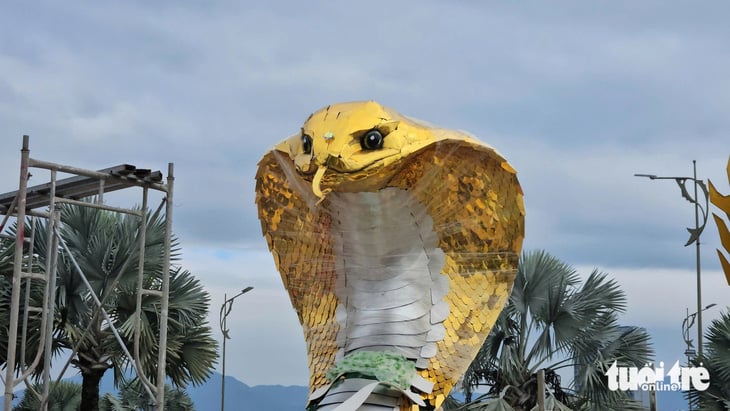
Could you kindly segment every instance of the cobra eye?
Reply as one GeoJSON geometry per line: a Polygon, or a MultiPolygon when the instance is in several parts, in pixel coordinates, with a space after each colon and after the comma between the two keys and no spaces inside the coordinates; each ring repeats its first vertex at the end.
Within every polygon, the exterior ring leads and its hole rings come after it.
{"type": "Polygon", "coordinates": [[[374,150],[379,149],[383,147],[384,138],[381,132],[375,129],[373,129],[364,134],[361,139],[361,147],[366,150],[374,150]]]}
{"type": "Polygon", "coordinates": [[[311,154],[312,150],[312,138],[308,135],[303,133],[302,138],[302,145],[304,154],[311,154]]]}

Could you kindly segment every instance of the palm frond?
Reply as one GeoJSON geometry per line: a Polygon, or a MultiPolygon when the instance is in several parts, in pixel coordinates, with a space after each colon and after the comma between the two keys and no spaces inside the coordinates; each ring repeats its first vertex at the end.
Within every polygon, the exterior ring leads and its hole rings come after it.
{"type": "MultiPolygon", "coordinates": [[[[52,381],[49,389],[48,406],[48,410],[61,411],[71,411],[78,410],[81,402],[81,394],[82,388],[80,384],[67,381],[61,381],[57,383],[52,381]]],[[[26,389],[23,398],[13,409],[13,411],[35,411],[41,409],[39,398],[33,393],[26,389]]],[[[37,392],[42,392],[44,387],[40,384],[34,384],[33,389],[37,392]]]]}
{"type": "Polygon", "coordinates": [[[615,409],[630,409],[635,405],[624,391],[611,391],[608,387],[605,373],[615,360],[621,366],[641,367],[650,362],[653,355],[649,336],[645,329],[639,327],[615,326],[613,331],[617,334],[615,339],[601,341],[597,340],[597,350],[594,356],[588,352],[584,352],[576,356],[575,365],[577,369],[574,385],[578,395],[592,404],[597,404],[615,409]]]}
{"type": "MultiPolygon", "coordinates": [[[[616,281],[598,270],[593,270],[582,283],[575,269],[544,251],[523,252],[510,300],[496,322],[480,351],[462,379],[462,388],[468,397],[478,385],[488,387],[486,398],[497,398],[506,387],[512,387],[503,398],[512,405],[528,409],[534,405],[535,375],[539,369],[545,369],[547,374],[556,377],[551,381],[553,392],[564,396],[559,400],[582,409],[634,409],[639,406],[624,393],[609,391],[605,374],[609,362],[616,361],[622,364],[640,366],[651,360],[652,350],[648,334],[641,328],[620,326],[616,315],[626,308],[626,297],[616,281]],[[562,389],[562,384],[554,370],[573,366],[576,370],[573,393],[569,395],[562,389]]],[[[480,401],[468,409],[481,409],[485,401],[480,401]]]]}
{"type": "Polygon", "coordinates": [[[690,390],[688,395],[695,408],[712,411],[730,409],[730,353],[730,311],[724,311],[719,318],[712,321],[705,334],[704,354],[702,358],[696,358],[693,362],[693,366],[703,366],[708,370],[710,377],[709,386],[705,391],[690,390]]]}
{"type": "Polygon", "coordinates": [[[525,313],[529,311],[544,312],[543,306],[548,303],[547,293],[558,284],[569,286],[573,285],[579,281],[577,273],[575,269],[542,250],[523,253],[520,259],[510,302],[518,312],[525,313]]]}

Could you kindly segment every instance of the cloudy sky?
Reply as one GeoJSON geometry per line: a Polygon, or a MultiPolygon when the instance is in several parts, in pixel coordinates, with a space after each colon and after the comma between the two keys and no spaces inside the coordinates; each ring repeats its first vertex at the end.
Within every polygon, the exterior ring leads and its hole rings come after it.
{"type": "MultiPolygon", "coordinates": [[[[670,176],[691,176],[693,160],[697,160],[698,178],[713,180],[722,192],[730,192],[725,169],[730,153],[730,29],[726,21],[730,5],[726,2],[649,1],[583,2],[373,1],[364,2],[132,1],[121,3],[9,2],[0,11],[0,192],[16,190],[21,136],[29,134],[32,157],[94,170],[122,163],[166,171],[168,161],[175,163],[175,230],[184,245],[183,265],[195,272],[213,296],[211,321],[216,329],[222,298],[250,285],[256,289],[236,301],[228,324],[231,330],[226,372],[249,384],[307,384],[306,357],[301,332],[262,238],[254,204],[254,173],[257,161],[274,144],[297,131],[310,112],[333,102],[374,99],[401,112],[446,127],[468,130],[503,153],[519,172],[527,207],[526,249],[543,248],[587,273],[595,266],[614,275],[631,298],[624,322],[646,327],[654,335],[658,360],[674,363],[684,352],[680,329],[687,307],[696,312],[694,247],[683,248],[695,215],[674,182],[633,178],[639,172],[670,176]]],[[[714,251],[720,240],[711,221],[702,238],[703,302],[727,306],[730,294],[714,251]]],[[[721,311],[718,306],[705,312],[705,325],[721,311]]],[[[127,205],[140,201],[135,195],[114,198],[127,205]]],[[[45,182],[43,172],[37,172],[33,183],[45,182]]]]}

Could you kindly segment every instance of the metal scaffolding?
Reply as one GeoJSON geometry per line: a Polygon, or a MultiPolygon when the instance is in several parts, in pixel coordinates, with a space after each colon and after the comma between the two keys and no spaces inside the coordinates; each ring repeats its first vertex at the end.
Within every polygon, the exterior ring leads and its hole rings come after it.
{"type": "MultiPolygon", "coordinates": [[[[147,393],[158,411],[164,410],[164,396],[169,294],[169,282],[172,224],[173,184],[173,164],[169,162],[166,183],[161,172],[142,169],[126,164],[95,171],[38,160],[30,157],[28,135],[22,137],[19,190],[0,195],[0,213],[4,215],[0,228],[1,233],[12,214],[17,222],[7,349],[7,360],[4,381],[4,411],[12,411],[13,388],[27,380],[38,368],[43,358],[43,392],[35,392],[28,383],[26,392],[39,396],[43,411],[47,410],[51,375],[52,339],[56,292],[56,271],[58,254],[61,249],[69,258],[78,274],[88,289],[95,305],[93,316],[103,316],[134,368],[147,393]],[[136,239],[139,252],[134,342],[131,352],[121,338],[103,307],[104,303],[94,292],[87,278],[70,252],[59,230],[60,220],[60,204],[73,204],[137,216],[140,221],[136,239]],[[148,192],[151,188],[164,194],[155,216],[165,207],[165,230],[161,290],[143,289],[144,261],[148,192]],[[144,374],[140,359],[140,330],[142,297],[146,295],[161,298],[158,365],[155,384],[144,374]],[[48,218],[47,262],[44,273],[34,272],[33,242],[36,226],[35,217],[48,218]],[[119,208],[104,204],[104,193],[140,186],[142,190],[142,205],[140,209],[119,208]],[[26,341],[28,337],[28,319],[31,314],[41,316],[38,349],[33,361],[26,361],[26,341]],[[50,170],[50,182],[28,188],[29,168],[50,170]],[[43,306],[37,307],[30,306],[30,289],[32,281],[40,281],[44,286],[43,306]],[[25,239],[25,221],[29,215],[31,232],[29,241],[25,239]],[[73,177],[57,180],[57,172],[75,175],[73,177]],[[96,196],[96,203],[79,201],[88,196],[96,196]],[[25,295],[21,296],[21,283],[25,284],[25,295]]],[[[78,349],[77,344],[62,370],[60,380],[78,349]]],[[[131,262],[129,257],[124,264],[131,262]]],[[[119,278],[114,279],[115,285],[119,278]]]]}

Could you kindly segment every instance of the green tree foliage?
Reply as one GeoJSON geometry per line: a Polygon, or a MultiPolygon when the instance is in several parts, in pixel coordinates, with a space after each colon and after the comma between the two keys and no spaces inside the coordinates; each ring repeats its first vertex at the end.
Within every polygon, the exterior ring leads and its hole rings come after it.
{"type": "Polygon", "coordinates": [[[608,390],[605,372],[615,360],[619,365],[640,367],[650,360],[652,353],[649,335],[642,328],[619,326],[617,315],[626,309],[626,296],[615,281],[606,274],[595,270],[582,281],[575,269],[543,251],[525,252],[521,258],[513,290],[509,301],[475,359],[463,377],[462,389],[466,395],[467,402],[471,402],[474,391],[479,386],[487,387],[487,393],[469,406],[452,406],[452,409],[487,409],[488,400],[499,398],[502,405],[508,405],[517,410],[530,410],[535,404],[537,393],[537,371],[545,368],[546,384],[553,397],[574,410],[622,410],[641,409],[640,405],[629,398],[625,392],[608,390]],[[561,369],[574,369],[575,379],[567,386],[562,382],[559,373],[561,369]]]}
{"type": "MultiPolygon", "coordinates": [[[[108,392],[99,399],[99,411],[154,411],[150,398],[137,378],[122,385],[118,397],[108,392]]],[[[82,385],[74,382],[63,380],[57,383],[52,381],[49,393],[48,411],[79,411],[81,404],[82,385]]],[[[165,384],[165,411],[194,411],[195,407],[191,398],[185,390],[165,384]]],[[[34,384],[32,390],[26,389],[22,400],[14,407],[12,411],[38,411],[41,407],[39,396],[34,393],[41,393],[44,387],[40,384],[34,384]]]]}
{"type": "Polygon", "coordinates": [[[688,393],[694,409],[706,411],[725,411],[730,410],[730,311],[725,311],[720,317],[712,322],[705,335],[703,358],[695,360],[693,366],[704,366],[710,374],[708,390],[700,391],[693,390],[688,393]]]}
{"type": "MultiPolygon", "coordinates": [[[[81,384],[65,381],[61,381],[57,383],[52,382],[49,389],[48,411],[76,411],[80,409],[81,401],[81,384]]],[[[13,408],[13,411],[36,411],[41,409],[41,403],[39,397],[28,389],[26,389],[24,396],[18,405],[13,408]]],[[[37,393],[41,393],[44,387],[40,384],[35,384],[31,389],[37,393]]]]}
{"type": "MultiPolygon", "coordinates": [[[[151,403],[149,396],[142,386],[140,381],[136,379],[122,385],[118,397],[108,393],[101,398],[99,406],[100,411],[154,411],[154,407],[151,403]]],[[[191,411],[195,410],[193,402],[187,392],[182,389],[165,384],[165,410],[170,411],[191,411]]]]}

